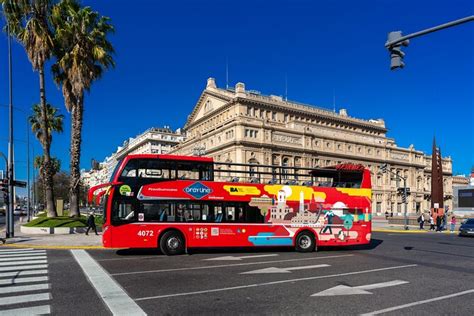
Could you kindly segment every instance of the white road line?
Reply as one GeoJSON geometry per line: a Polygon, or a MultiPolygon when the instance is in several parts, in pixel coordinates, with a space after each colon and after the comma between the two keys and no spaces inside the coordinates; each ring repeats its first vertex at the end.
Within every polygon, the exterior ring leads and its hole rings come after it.
{"type": "Polygon", "coordinates": [[[0,280],[0,285],[12,285],[20,283],[39,282],[49,281],[47,276],[42,276],[40,277],[32,277],[16,278],[6,279],[0,280]]]}
{"type": "Polygon", "coordinates": [[[48,272],[48,270],[28,270],[24,271],[18,271],[6,272],[0,273],[0,278],[9,277],[22,277],[26,275],[34,275],[47,274],[48,272]]]}
{"type": "Polygon", "coordinates": [[[31,253],[13,254],[9,254],[3,255],[5,254],[0,254],[0,258],[11,258],[28,256],[29,257],[42,256],[46,255],[46,252],[41,252],[39,253],[31,253]]]}
{"type": "Polygon", "coordinates": [[[249,259],[265,257],[271,257],[278,256],[278,254],[264,254],[262,255],[255,255],[235,256],[225,256],[202,259],[204,261],[240,261],[244,259],[249,259]]]}
{"type": "Polygon", "coordinates": [[[72,254],[95,289],[107,306],[113,315],[146,315],[146,313],[135,303],[112,277],[84,250],[71,250],[72,254]]]}
{"type": "Polygon", "coordinates": [[[33,250],[33,248],[17,249],[19,248],[9,248],[5,249],[0,249],[0,253],[4,252],[13,251],[26,251],[33,250]]]}
{"type": "Polygon", "coordinates": [[[41,315],[50,314],[51,310],[49,305],[45,305],[41,306],[37,306],[24,308],[19,308],[0,311],[0,316],[24,316],[37,315],[41,315]]]}
{"type": "Polygon", "coordinates": [[[281,284],[312,280],[322,279],[345,276],[377,272],[398,269],[408,268],[417,266],[415,263],[410,265],[405,265],[374,269],[335,274],[310,277],[284,280],[253,284],[232,287],[212,289],[192,292],[177,293],[171,294],[161,295],[149,297],[138,298],[134,301],[141,301],[146,300],[168,298],[173,297],[193,295],[235,290],[265,286],[281,284]]]}
{"type": "Polygon", "coordinates": [[[352,254],[348,254],[346,255],[327,256],[321,257],[304,258],[294,259],[278,260],[270,261],[250,262],[246,263],[226,264],[207,266],[194,267],[186,268],[180,268],[166,269],[156,270],[140,271],[130,272],[114,273],[110,275],[115,276],[138,274],[155,273],[178,271],[198,270],[205,269],[210,269],[230,267],[255,265],[264,264],[277,263],[301,261],[314,260],[320,260],[336,258],[349,257],[354,255],[352,254]]]}
{"type": "Polygon", "coordinates": [[[41,301],[45,300],[49,300],[52,298],[51,297],[50,293],[39,293],[41,294],[20,295],[5,297],[0,297],[0,306],[15,304],[29,302],[41,301]]]}
{"type": "Polygon", "coordinates": [[[0,257],[0,262],[18,261],[19,260],[36,260],[47,259],[47,256],[45,255],[41,256],[31,257],[30,256],[26,257],[20,257],[8,258],[0,257]]]}
{"type": "Polygon", "coordinates": [[[367,313],[360,315],[362,316],[375,315],[394,311],[410,307],[428,303],[441,300],[448,299],[453,297],[465,295],[469,294],[474,293],[474,289],[470,289],[472,290],[468,290],[443,296],[433,298],[414,302],[402,305],[392,307],[380,310],[367,313]]]}
{"type": "Polygon", "coordinates": [[[39,250],[25,251],[9,250],[11,251],[0,252],[0,256],[12,254],[19,254],[26,255],[36,253],[46,253],[46,251],[44,250],[39,250]]]}
{"type": "Polygon", "coordinates": [[[308,269],[321,268],[326,267],[330,267],[330,265],[326,264],[319,264],[317,265],[301,266],[282,268],[272,267],[266,268],[240,273],[241,274],[264,274],[283,273],[291,273],[291,271],[308,269]]]}
{"type": "Polygon", "coordinates": [[[30,285],[16,286],[0,287],[0,294],[4,294],[20,292],[32,291],[41,290],[48,290],[49,288],[49,284],[39,284],[35,285],[30,285]]]}
{"type": "Polygon", "coordinates": [[[49,266],[46,264],[40,264],[36,265],[27,265],[19,267],[15,266],[5,267],[0,267],[0,272],[11,271],[19,271],[28,270],[41,269],[45,269],[49,266]]]}
{"type": "Polygon", "coordinates": [[[22,265],[41,264],[46,264],[47,262],[47,260],[25,260],[21,261],[4,262],[0,262],[0,267],[10,266],[13,265],[17,266],[22,265]]]}

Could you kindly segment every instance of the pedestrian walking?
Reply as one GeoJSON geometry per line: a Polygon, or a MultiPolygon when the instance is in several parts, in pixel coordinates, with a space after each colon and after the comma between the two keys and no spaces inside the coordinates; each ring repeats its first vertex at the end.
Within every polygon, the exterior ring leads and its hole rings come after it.
{"type": "Polygon", "coordinates": [[[442,216],[438,215],[436,217],[436,230],[437,232],[441,232],[441,226],[442,222],[441,217],[442,216]]]}
{"type": "Polygon", "coordinates": [[[424,215],[422,212],[418,219],[419,227],[420,225],[420,230],[423,230],[424,228],[424,222],[425,220],[424,215]]]}
{"type": "Polygon", "coordinates": [[[435,230],[434,220],[431,214],[430,216],[430,220],[429,218],[430,224],[430,231],[433,230],[435,230]]]}
{"type": "Polygon", "coordinates": [[[88,214],[90,214],[87,220],[87,229],[85,234],[88,235],[89,230],[92,229],[93,229],[96,235],[98,235],[97,230],[95,223],[95,219],[93,214],[95,213],[91,212],[88,214]]]}
{"type": "Polygon", "coordinates": [[[450,224],[450,232],[453,233],[454,233],[456,223],[456,219],[455,216],[452,216],[450,224]]]}

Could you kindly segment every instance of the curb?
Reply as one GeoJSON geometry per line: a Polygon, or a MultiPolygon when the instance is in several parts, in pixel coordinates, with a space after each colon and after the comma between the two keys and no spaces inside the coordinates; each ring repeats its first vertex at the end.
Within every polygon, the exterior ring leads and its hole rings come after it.
{"type": "Polygon", "coordinates": [[[19,248],[23,248],[44,249],[56,249],[60,250],[75,249],[104,249],[102,250],[109,249],[122,249],[120,248],[106,248],[102,246],[61,246],[45,245],[25,244],[20,244],[22,245],[14,244],[7,244],[1,245],[0,248],[7,247],[19,248]]]}
{"type": "MultiPolygon", "coordinates": [[[[421,230],[411,230],[393,229],[385,229],[381,228],[383,229],[372,229],[372,232],[386,232],[397,233],[416,234],[426,234],[430,233],[429,231],[421,230]]],[[[459,232],[450,233],[450,231],[443,231],[440,233],[445,234],[451,235],[455,235],[459,232]]]]}

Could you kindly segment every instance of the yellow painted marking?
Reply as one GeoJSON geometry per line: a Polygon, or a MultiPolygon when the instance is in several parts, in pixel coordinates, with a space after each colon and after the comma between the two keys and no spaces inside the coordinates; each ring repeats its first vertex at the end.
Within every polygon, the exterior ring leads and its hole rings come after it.
{"type": "Polygon", "coordinates": [[[2,247],[9,248],[7,247],[20,248],[26,248],[45,249],[122,249],[120,248],[106,248],[102,246],[60,246],[44,245],[24,244],[19,245],[13,244],[7,244],[0,246],[0,248],[2,247]]]}
{"type": "Polygon", "coordinates": [[[225,185],[224,188],[231,195],[239,196],[252,195],[259,195],[262,193],[261,192],[257,187],[253,186],[243,186],[229,185],[225,185]]]}
{"type": "Polygon", "coordinates": [[[372,195],[371,189],[363,189],[345,188],[336,188],[337,190],[350,196],[359,196],[366,197],[369,199],[371,199],[372,195]]]}

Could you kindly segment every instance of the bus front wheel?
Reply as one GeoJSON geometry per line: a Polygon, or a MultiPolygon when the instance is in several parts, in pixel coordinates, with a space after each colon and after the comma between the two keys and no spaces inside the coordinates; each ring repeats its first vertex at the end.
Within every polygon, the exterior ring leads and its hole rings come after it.
{"type": "Polygon", "coordinates": [[[295,243],[295,247],[296,251],[301,252],[310,252],[314,251],[316,246],[315,241],[314,235],[309,232],[305,231],[303,231],[297,235],[295,243]]]}
{"type": "Polygon", "coordinates": [[[176,255],[183,254],[185,251],[185,242],[183,237],[179,232],[175,231],[169,231],[165,233],[161,236],[160,243],[160,249],[163,254],[168,255],[176,255]]]}

